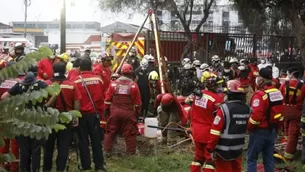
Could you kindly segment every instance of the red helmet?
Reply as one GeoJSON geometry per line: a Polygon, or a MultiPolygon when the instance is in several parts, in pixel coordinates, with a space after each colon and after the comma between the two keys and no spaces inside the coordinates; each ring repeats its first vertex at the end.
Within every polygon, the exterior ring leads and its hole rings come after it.
{"type": "Polygon", "coordinates": [[[133,72],[133,67],[129,64],[125,63],[125,65],[124,63],[121,69],[121,74],[129,74],[133,72]]]}
{"type": "Polygon", "coordinates": [[[175,98],[171,95],[173,94],[167,93],[163,95],[161,101],[161,105],[163,106],[167,106],[171,105],[174,99],[175,98]]]}
{"type": "Polygon", "coordinates": [[[177,99],[179,103],[184,103],[185,101],[185,97],[183,96],[178,96],[177,99]]]}
{"type": "Polygon", "coordinates": [[[241,85],[240,81],[236,80],[229,80],[227,83],[227,88],[229,92],[234,93],[244,93],[244,90],[241,86],[241,85]]]}

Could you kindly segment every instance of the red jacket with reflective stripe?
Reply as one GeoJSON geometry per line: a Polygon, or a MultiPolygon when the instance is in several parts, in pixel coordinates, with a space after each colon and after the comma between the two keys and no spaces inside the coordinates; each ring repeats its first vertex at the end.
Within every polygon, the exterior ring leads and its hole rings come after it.
{"type": "Polygon", "coordinates": [[[256,91],[253,96],[250,104],[252,112],[251,110],[251,112],[248,124],[248,130],[251,131],[254,129],[258,128],[262,129],[266,129],[269,127],[267,119],[267,113],[269,106],[269,99],[267,93],[265,93],[265,91],[273,89],[276,89],[273,85],[271,86],[264,86],[263,89],[256,91]]]}
{"type": "Polygon", "coordinates": [[[112,73],[111,68],[106,68],[101,64],[99,64],[95,66],[93,70],[93,73],[96,75],[100,76],[102,79],[104,83],[105,89],[106,92],[109,87],[111,80],[112,73]]]}
{"type": "Polygon", "coordinates": [[[48,58],[46,58],[42,59],[42,60],[38,62],[38,76],[46,80],[51,79],[49,78],[53,77],[53,65],[52,61],[48,58]],[[46,75],[47,73],[47,78],[45,78],[43,77],[45,73],[46,75]]]}
{"type": "MultiPolygon", "coordinates": [[[[74,109],[74,101],[81,97],[79,91],[78,93],[78,89],[75,88],[75,84],[72,81],[66,80],[62,82],[60,81],[54,81],[59,84],[60,84],[61,91],[60,94],[62,94],[63,100],[65,104],[66,108],[65,110],[64,105],[61,97],[59,94],[57,97],[55,108],[59,110],[61,112],[69,111],[74,109]]],[[[45,82],[49,85],[53,84],[51,80],[49,80],[45,82]]]]}
{"type": "Polygon", "coordinates": [[[223,102],[223,99],[216,93],[206,90],[202,90],[203,95],[201,98],[197,97],[194,98],[194,101],[192,105],[191,112],[191,122],[194,140],[197,142],[207,143],[209,140],[210,129],[214,119],[216,111],[217,110],[219,105],[223,102]]]}
{"type": "MultiPolygon", "coordinates": [[[[82,74],[81,75],[84,81],[85,81],[91,96],[93,100],[98,113],[103,114],[104,108],[104,93],[103,95],[105,88],[102,79],[98,76],[93,74],[93,72],[89,71],[84,71],[80,73],[82,74]]],[[[78,76],[75,81],[74,81],[76,89],[78,89],[80,97],[75,98],[80,101],[80,112],[83,114],[90,114],[95,113],[95,111],[87,93],[86,88],[83,86],[82,81],[78,76]]]]}

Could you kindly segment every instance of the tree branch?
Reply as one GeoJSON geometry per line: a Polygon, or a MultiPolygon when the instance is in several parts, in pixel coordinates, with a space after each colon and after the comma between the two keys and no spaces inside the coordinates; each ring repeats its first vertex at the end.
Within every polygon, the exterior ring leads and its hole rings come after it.
{"type": "Polygon", "coordinates": [[[210,0],[210,2],[208,3],[209,0],[205,0],[204,15],[204,17],[203,17],[198,25],[195,30],[197,32],[199,32],[201,27],[202,27],[202,26],[206,21],[209,15],[209,11],[211,7],[215,0],[210,0]]]}
{"type": "Polygon", "coordinates": [[[185,7],[183,13],[183,18],[185,22],[186,20],[186,15],[188,10],[189,2],[188,0],[184,0],[184,3],[185,7]]]}
{"type": "Polygon", "coordinates": [[[190,14],[189,19],[187,24],[189,28],[192,20],[193,7],[194,5],[194,0],[191,0],[190,5],[190,14]]]}

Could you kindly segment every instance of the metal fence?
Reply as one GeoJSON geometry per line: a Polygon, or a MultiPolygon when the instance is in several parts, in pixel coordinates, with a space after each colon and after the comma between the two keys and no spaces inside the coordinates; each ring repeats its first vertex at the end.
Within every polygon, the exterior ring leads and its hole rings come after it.
{"type": "MultiPolygon", "coordinates": [[[[198,53],[196,58],[209,62],[210,57],[216,54],[223,58],[223,59],[228,56],[234,56],[240,58],[245,57],[249,57],[268,58],[277,54],[281,55],[285,52],[288,52],[290,57],[295,53],[297,53],[295,49],[294,50],[296,39],[292,36],[282,36],[266,35],[260,36],[253,34],[224,33],[190,33],[192,39],[191,43],[187,38],[187,34],[184,32],[169,32],[162,31],[160,34],[161,50],[163,55],[167,57],[169,61],[173,62],[177,62],[181,60],[181,58],[188,56],[189,57],[193,57],[195,51],[198,53]],[[187,45],[192,46],[191,51],[187,51],[187,45]]],[[[155,54],[155,43],[154,39],[153,32],[149,31],[148,30],[146,38],[146,53],[150,53],[155,54]]]]}

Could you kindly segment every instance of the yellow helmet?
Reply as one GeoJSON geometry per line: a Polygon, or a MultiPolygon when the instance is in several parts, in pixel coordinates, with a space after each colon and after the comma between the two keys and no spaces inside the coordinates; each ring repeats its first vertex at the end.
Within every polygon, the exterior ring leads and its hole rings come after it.
{"type": "MultiPolygon", "coordinates": [[[[206,71],[202,73],[201,81],[202,83],[205,82],[207,79],[209,79],[210,77],[213,77],[214,75],[213,73],[206,71]]],[[[215,76],[217,76],[215,75],[215,76]]]]}
{"type": "Polygon", "coordinates": [[[66,53],[64,53],[59,56],[61,60],[66,61],[64,62],[68,62],[70,59],[69,55],[66,53]]]}
{"type": "Polygon", "coordinates": [[[156,71],[152,71],[152,73],[151,71],[148,77],[149,80],[159,80],[159,75],[156,71]]]}

